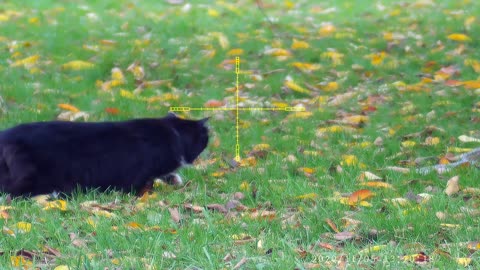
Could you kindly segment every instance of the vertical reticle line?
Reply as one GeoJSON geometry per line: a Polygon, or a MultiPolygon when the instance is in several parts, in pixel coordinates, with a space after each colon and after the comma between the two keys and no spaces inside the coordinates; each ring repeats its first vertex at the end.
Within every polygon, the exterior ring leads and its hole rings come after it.
{"type": "Polygon", "coordinates": [[[236,140],[235,152],[236,154],[235,159],[238,163],[241,160],[240,155],[239,133],[239,83],[240,63],[240,57],[237,56],[235,59],[235,63],[236,81],[236,140]]]}

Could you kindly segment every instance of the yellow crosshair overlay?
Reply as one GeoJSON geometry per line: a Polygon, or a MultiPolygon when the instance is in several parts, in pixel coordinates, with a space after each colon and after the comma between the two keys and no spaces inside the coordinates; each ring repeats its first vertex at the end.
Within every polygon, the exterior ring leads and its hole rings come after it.
{"type": "Polygon", "coordinates": [[[223,107],[219,108],[201,107],[170,107],[170,111],[175,112],[200,111],[236,111],[236,136],[235,155],[235,159],[238,163],[241,159],[240,156],[239,123],[239,112],[242,111],[287,111],[291,112],[296,111],[305,111],[305,107],[242,107],[239,106],[239,85],[240,63],[240,57],[236,57],[235,62],[236,84],[236,107],[223,107]]]}

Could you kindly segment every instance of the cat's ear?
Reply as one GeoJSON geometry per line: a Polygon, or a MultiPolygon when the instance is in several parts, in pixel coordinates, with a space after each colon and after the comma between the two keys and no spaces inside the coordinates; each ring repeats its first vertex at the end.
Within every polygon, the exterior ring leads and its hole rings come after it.
{"type": "Polygon", "coordinates": [[[205,126],[207,122],[210,118],[211,117],[208,117],[204,118],[200,120],[197,121],[202,125],[205,126]]]}

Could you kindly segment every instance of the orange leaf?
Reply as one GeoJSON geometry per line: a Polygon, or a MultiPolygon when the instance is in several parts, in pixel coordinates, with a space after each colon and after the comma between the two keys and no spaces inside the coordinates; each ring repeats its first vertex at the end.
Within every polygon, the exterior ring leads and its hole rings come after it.
{"type": "Polygon", "coordinates": [[[480,88],[480,81],[475,80],[471,80],[469,81],[465,81],[462,83],[465,88],[470,89],[476,89],[480,88]]]}
{"type": "Polygon", "coordinates": [[[120,110],[117,108],[111,107],[107,107],[109,108],[105,108],[105,112],[109,114],[115,115],[119,114],[120,110]]]}
{"type": "Polygon", "coordinates": [[[354,192],[349,196],[349,201],[348,201],[350,205],[355,205],[362,201],[369,199],[375,195],[376,194],[367,189],[362,189],[354,192]]]}
{"type": "Polygon", "coordinates": [[[379,181],[371,181],[367,182],[361,183],[362,186],[373,187],[389,188],[391,189],[394,187],[390,184],[385,182],[379,181]]]}
{"type": "Polygon", "coordinates": [[[58,104],[57,106],[62,109],[65,110],[71,111],[74,112],[80,112],[80,110],[74,106],[69,104],[67,104],[61,103],[63,104],[58,104]]]}
{"type": "Polygon", "coordinates": [[[209,100],[203,105],[206,107],[211,108],[215,108],[220,107],[226,105],[221,101],[215,100],[211,99],[213,100],[209,100]]]}
{"type": "Polygon", "coordinates": [[[128,224],[127,222],[127,227],[134,229],[141,229],[142,227],[142,225],[136,222],[129,222],[128,224]]]}

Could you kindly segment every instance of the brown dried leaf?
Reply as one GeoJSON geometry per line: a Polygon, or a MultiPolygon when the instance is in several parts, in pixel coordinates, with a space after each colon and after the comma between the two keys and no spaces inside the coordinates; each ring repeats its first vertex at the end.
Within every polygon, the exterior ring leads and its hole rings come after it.
{"type": "Polygon", "coordinates": [[[169,211],[172,219],[175,223],[180,223],[180,222],[182,218],[179,212],[177,207],[173,207],[175,208],[168,208],[169,211]]]}
{"type": "Polygon", "coordinates": [[[195,213],[202,213],[204,211],[204,207],[198,205],[194,205],[190,203],[185,203],[183,206],[185,209],[191,211],[195,213]]]}
{"type": "Polygon", "coordinates": [[[355,237],[355,233],[347,231],[343,231],[345,232],[340,232],[335,234],[334,237],[336,240],[343,241],[349,240],[355,237]]]}
{"type": "Polygon", "coordinates": [[[232,268],[233,270],[238,269],[241,267],[246,263],[247,263],[248,259],[245,257],[244,257],[232,268]]]}
{"type": "Polygon", "coordinates": [[[224,208],[226,207],[220,204],[209,204],[206,206],[208,210],[218,211],[218,212],[226,214],[228,212],[226,208],[224,208]]]}
{"type": "Polygon", "coordinates": [[[459,176],[455,176],[448,180],[446,190],[445,188],[445,193],[449,196],[453,195],[454,194],[458,193],[459,189],[460,191],[459,184],[459,176]]]}

